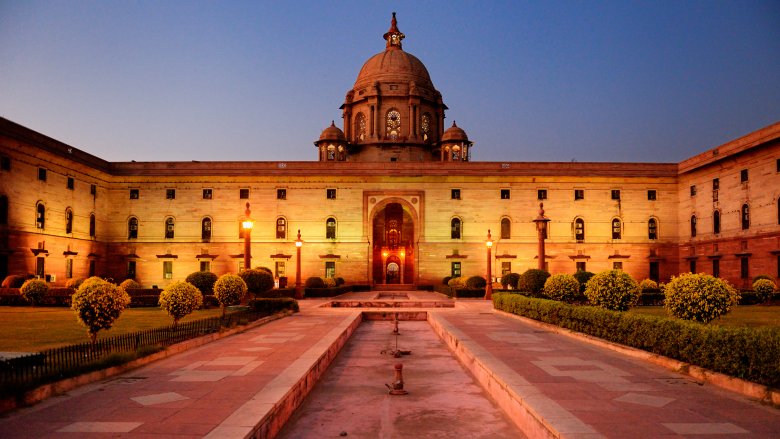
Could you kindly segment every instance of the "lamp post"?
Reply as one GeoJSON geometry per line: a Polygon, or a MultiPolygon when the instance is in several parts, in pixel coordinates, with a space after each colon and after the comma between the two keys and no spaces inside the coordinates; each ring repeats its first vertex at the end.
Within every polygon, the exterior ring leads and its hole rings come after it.
{"type": "Polygon", "coordinates": [[[540,205],[539,215],[532,221],[536,223],[538,238],[538,270],[545,270],[545,240],[547,237],[547,223],[551,220],[544,216],[543,202],[540,205]]]}
{"type": "Polygon", "coordinates": [[[303,244],[301,237],[300,229],[298,229],[297,238],[295,242],[296,250],[296,271],[295,294],[295,299],[303,299],[303,293],[301,279],[301,248],[303,244]]]}
{"type": "Polygon", "coordinates": [[[493,291],[492,282],[492,266],[491,255],[492,247],[493,243],[491,235],[490,230],[488,230],[486,245],[487,251],[487,279],[485,296],[485,300],[491,300],[493,291]]]}
{"type": "Polygon", "coordinates": [[[242,227],[244,231],[244,270],[249,270],[251,267],[251,231],[253,227],[253,222],[251,219],[250,203],[248,201],[246,204],[245,218],[242,223],[242,227]]]}

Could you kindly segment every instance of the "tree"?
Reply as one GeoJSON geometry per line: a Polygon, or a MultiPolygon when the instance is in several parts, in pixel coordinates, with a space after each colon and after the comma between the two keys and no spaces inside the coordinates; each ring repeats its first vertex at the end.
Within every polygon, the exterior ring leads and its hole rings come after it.
{"type": "Polygon", "coordinates": [[[550,274],[544,270],[534,269],[529,269],[520,275],[517,287],[518,291],[526,292],[534,294],[538,294],[542,292],[545,283],[550,274]]]}
{"type": "Polygon", "coordinates": [[[187,282],[177,281],[168,285],[161,293],[159,299],[159,306],[169,314],[174,319],[174,328],[180,319],[191,313],[202,305],[203,301],[203,296],[198,288],[187,282]]]}
{"type": "Polygon", "coordinates": [[[218,278],[216,274],[206,271],[197,271],[199,272],[194,272],[187,276],[186,281],[198,288],[203,295],[209,295],[213,294],[213,289],[214,285],[218,278]]]}
{"type": "Polygon", "coordinates": [[[545,295],[551,299],[571,303],[575,301],[579,294],[580,290],[580,285],[578,281],[573,275],[567,274],[556,274],[548,278],[545,283],[543,291],[545,295]]]}
{"type": "Polygon", "coordinates": [[[777,288],[773,281],[765,278],[761,278],[754,281],[753,285],[753,289],[755,293],[759,303],[763,303],[768,301],[772,296],[774,292],[777,288]]]}
{"type": "Polygon", "coordinates": [[[20,293],[25,299],[31,303],[33,307],[43,299],[47,293],[49,288],[46,282],[40,279],[29,279],[21,286],[20,293]]]}
{"type": "Polygon", "coordinates": [[[73,295],[71,308],[76,311],[78,320],[87,327],[91,342],[94,348],[98,331],[102,329],[109,330],[121,313],[130,304],[130,297],[123,288],[97,277],[91,277],[82,283],[73,295]]]}
{"type": "Polygon", "coordinates": [[[243,279],[247,286],[248,291],[252,293],[256,296],[270,290],[274,287],[274,281],[273,276],[267,268],[262,268],[245,270],[238,274],[243,279]]]}
{"type": "Polygon", "coordinates": [[[237,275],[228,273],[221,276],[219,278],[214,285],[214,295],[220,303],[223,311],[222,316],[224,319],[226,312],[226,307],[230,305],[238,304],[247,292],[247,286],[243,279],[237,275]]]}
{"type": "Polygon", "coordinates": [[[665,297],[664,307],[668,313],[678,318],[706,323],[728,313],[732,306],[736,305],[740,298],[740,293],[726,281],[703,273],[686,273],[676,277],[672,277],[671,281],[665,285],[665,297]]]}
{"type": "Polygon", "coordinates": [[[627,310],[636,303],[639,297],[639,289],[637,283],[627,274],[621,270],[607,270],[593,276],[587,283],[586,288],[584,293],[592,305],[601,307],[610,310],[623,311],[627,310]]]}

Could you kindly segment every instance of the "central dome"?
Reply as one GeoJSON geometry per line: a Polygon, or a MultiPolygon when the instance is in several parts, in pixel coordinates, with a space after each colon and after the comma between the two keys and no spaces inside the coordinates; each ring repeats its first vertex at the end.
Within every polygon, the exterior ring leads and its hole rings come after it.
{"type": "Polygon", "coordinates": [[[364,63],[358,75],[354,85],[354,89],[359,89],[370,86],[377,82],[390,82],[409,83],[414,82],[418,87],[422,87],[430,90],[435,90],[429,74],[423,63],[416,57],[398,48],[394,49],[386,50],[373,56],[364,63]]]}

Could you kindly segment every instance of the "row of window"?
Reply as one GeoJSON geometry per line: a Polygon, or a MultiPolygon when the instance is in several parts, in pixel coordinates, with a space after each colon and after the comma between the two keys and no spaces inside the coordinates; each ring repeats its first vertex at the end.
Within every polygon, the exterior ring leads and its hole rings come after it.
{"type": "MultiPolygon", "coordinates": [[[[742,205],[740,212],[740,221],[742,230],[748,230],[750,227],[750,210],[749,205],[746,203],[742,205]]],[[[721,212],[718,210],[713,210],[713,233],[717,234],[721,233],[721,212]]],[[[690,233],[691,237],[697,237],[697,219],[696,215],[692,215],[690,219],[690,233]]],[[[780,197],[777,202],[778,212],[778,224],[780,224],[780,197]]]]}
{"type": "MultiPolygon", "coordinates": [[[[581,189],[575,189],[573,193],[575,201],[580,200],[584,200],[585,196],[585,190],[581,189]]],[[[548,189],[537,189],[537,200],[544,200],[548,199],[548,189]]],[[[500,199],[511,199],[511,189],[500,189],[500,199]]],[[[621,190],[615,189],[610,191],[610,196],[612,200],[621,200],[621,190]]],[[[457,200],[461,200],[461,189],[451,189],[451,199],[457,200]]],[[[651,201],[657,200],[657,190],[647,190],[647,199],[651,201]]]]}
{"type": "MultiPolygon", "coordinates": [[[[45,229],[46,225],[46,207],[42,202],[38,202],[36,206],[36,229],[45,229]]],[[[70,235],[73,231],[73,227],[74,215],[72,210],[69,206],[65,211],[65,215],[64,219],[65,225],[65,233],[70,235]]],[[[0,224],[7,224],[7,218],[8,206],[7,198],[4,196],[0,198],[0,224]]],[[[96,223],[95,214],[91,212],[89,219],[89,237],[96,237],[96,223]]]]}
{"type": "MultiPolygon", "coordinates": [[[[714,178],[712,181],[713,201],[718,201],[719,178],[714,178]]],[[[747,183],[749,180],[749,169],[741,169],[740,172],[740,183],[747,183]]],[[[697,192],[697,185],[690,185],[690,196],[696,196],[697,192]]],[[[777,172],[780,172],[780,159],[777,159],[776,163],[777,165],[777,172]]]]}
{"type": "MultiPolygon", "coordinates": [[[[47,181],[48,175],[48,170],[45,168],[38,168],[38,181],[47,181]]],[[[66,189],[71,190],[75,190],[75,178],[67,175],[66,180],[66,189]]],[[[95,184],[90,184],[90,194],[96,197],[97,189],[95,184]]],[[[3,170],[10,170],[10,159],[3,162],[3,170]]]]}
{"type": "MultiPolygon", "coordinates": [[[[575,238],[579,243],[585,240],[585,221],[581,218],[576,218],[573,223],[573,227],[575,238]]],[[[511,220],[505,217],[500,220],[500,239],[511,239],[511,220]]],[[[461,239],[463,221],[457,217],[451,220],[451,239],[461,239]]],[[[611,222],[611,233],[612,239],[622,239],[622,221],[618,218],[613,218],[611,222]]],[[[650,218],[647,225],[648,239],[654,240],[658,239],[658,220],[655,218],[650,218]]]]}
{"type": "MultiPolygon", "coordinates": [[[[210,240],[212,235],[212,218],[206,217],[201,220],[201,238],[204,242],[210,240]]],[[[275,235],[277,239],[287,239],[287,220],[283,216],[276,219],[276,230],[275,235]]],[[[127,225],[128,235],[128,239],[138,239],[139,221],[137,217],[129,217],[127,225]]],[[[172,217],[167,217],[164,222],[164,239],[172,239],[175,237],[175,219],[172,217]]],[[[330,217],[325,220],[325,231],[326,239],[336,239],[336,218],[330,217]]],[[[239,238],[244,238],[244,230],[240,221],[239,224],[239,238]]]]}
{"type": "MultiPolygon", "coordinates": [[[[202,199],[213,199],[213,189],[209,188],[204,188],[202,191],[202,199]]],[[[246,188],[241,188],[239,191],[239,199],[249,199],[250,195],[250,189],[246,188]]],[[[277,189],[277,200],[287,200],[287,191],[284,187],[280,189],[277,189]]],[[[133,200],[140,198],[140,189],[135,188],[129,190],[129,198],[133,200]]],[[[328,188],[330,189],[326,189],[326,199],[336,199],[336,189],[328,188]]],[[[166,199],[176,199],[176,189],[166,189],[166,199]]]]}

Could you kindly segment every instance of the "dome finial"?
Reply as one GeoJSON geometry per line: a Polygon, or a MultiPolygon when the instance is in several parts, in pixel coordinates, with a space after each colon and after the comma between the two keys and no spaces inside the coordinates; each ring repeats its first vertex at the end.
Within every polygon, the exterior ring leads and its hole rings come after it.
{"type": "Polygon", "coordinates": [[[405,35],[398,30],[397,26],[396,13],[393,11],[392,16],[390,29],[382,36],[386,41],[386,49],[392,49],[396,48],[401,49],[402,45],[401,40],[405,38],[405,35]]]}

